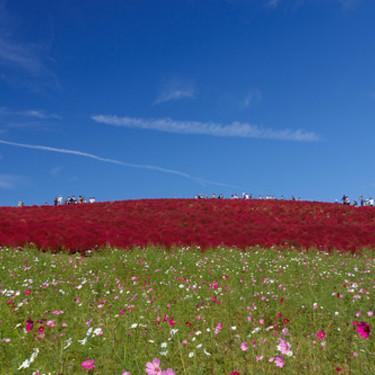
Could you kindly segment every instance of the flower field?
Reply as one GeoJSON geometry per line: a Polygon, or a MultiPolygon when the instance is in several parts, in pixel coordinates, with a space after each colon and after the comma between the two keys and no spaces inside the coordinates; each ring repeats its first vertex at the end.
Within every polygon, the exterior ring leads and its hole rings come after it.
{"type": "Polygon", "coordinates": [[[151,247],[126,251],[111,249],[77,254],[41,252],[36,249],[0,247],[0,374],[7,374],[198,374],[278,374],[285,371],[289,374],[370,374],[375,373],[375,347],[372,330],[374,323],[374,258],[371,252],[342,253],[335,252],[251,248],[246,252],[228,248],[209,249],[205,252],[192,248],[178,248],[166,250],[151,247]]]}
{"type": "Polygon", "coordinates": [[[7,207],[0,207],[0,245],[21,246],[32,243],[39,249],[83,251],[109,245],[113,247],[129,248],[157,245],[169,248],[175,246],[199,246],[203,249],[219,246],[226,246],[243,248],[256,245],[266,246],[283,245],[301,248],[318,248],[326,250],[338,249],[352,252],[364,248],[375,248],[375,208],[346,206],[339,204],[274,200],[180,199],[155,199],[55,206],[7,207]]]}
{"type": "Polygon", "coordinates": [[[83,374],[216,375],[278,374],[286,370],[290,374],[375,374],[375,345],[373,340],[375,271],[375,209],[370,207],[351,207],[335,204],[265,200],[164,199],[37,207],[0,207],[0,374],[83,374]]]}

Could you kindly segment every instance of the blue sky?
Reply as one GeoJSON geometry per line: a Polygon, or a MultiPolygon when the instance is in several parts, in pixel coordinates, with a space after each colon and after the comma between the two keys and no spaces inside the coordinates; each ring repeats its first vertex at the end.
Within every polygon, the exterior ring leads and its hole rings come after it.
{"type": "Polygon", "coordinates": [[[199,194],[239,194],[296,196],[306,200],[333,201],[347,194],[352,198],[375,196],[374,157],[375,78],[375,2],[371,0],[258,0],[84,1],[0,1],[0,206],[14,206],[21,199],[28,205],[50,203],[57,194],[93,196],[99,201],[146,198],[189,198],[199,194]]]}

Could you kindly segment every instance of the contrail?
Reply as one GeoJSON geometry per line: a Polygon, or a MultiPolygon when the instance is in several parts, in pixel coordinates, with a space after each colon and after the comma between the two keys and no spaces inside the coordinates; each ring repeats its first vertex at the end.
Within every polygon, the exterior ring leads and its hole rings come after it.
{"type": "Polygon", "coordinates": [[[176,170],[164,168],[158,166],[145,164],[137,164],[129,163],[109,158],[105,158],[89,153],[73,150],[57,148],[48,146],[36,145],[25,144],[7,141],[0,139],[0,144],[3,144],[22,148],[38,150],[62,153],[80,156],[100,161],[123,166],[131,168],[136,168],[153,170],[165,173],[177,175],[186,178],[193,180],[200,184],[207,184],[220,186],[224,187],[239,188],[234,186],[207,180],[197,177],[192,176],[184,172],[176,170]]]}

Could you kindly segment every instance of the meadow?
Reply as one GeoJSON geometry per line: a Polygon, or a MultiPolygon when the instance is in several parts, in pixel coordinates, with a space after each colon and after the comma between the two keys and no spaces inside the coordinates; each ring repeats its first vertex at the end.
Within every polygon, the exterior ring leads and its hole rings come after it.
{"type": "Polygon", "coordinates": [[[277,374],[284,372],[291,374],[375,374],[375,347],[372,331],[375,308],[373,301],[374,288],[375,208],[311,202],[219,200],[183,200],[174,199],[112,202],[66,206],[0,207],[0,374],[85,374],[214,375],[277,374]]]}
{"type": "Polygon", "coordinates": [[[169,249],[158,247],[136,248],[132,250],[107,249],[74,254],[42,252],[34,248],[19,248],[1,247],[0,252],[0,374],[242,374],[315,373],[370,374],[375,372],[375,346],[371,330],[374,318],[373,294],[375,285],[373,252],[341,253],[318,250],[300,251],[278,247],[266,249],[255,247],[243,251],[229,248],[202,249],[182,247],[169,249]]]}

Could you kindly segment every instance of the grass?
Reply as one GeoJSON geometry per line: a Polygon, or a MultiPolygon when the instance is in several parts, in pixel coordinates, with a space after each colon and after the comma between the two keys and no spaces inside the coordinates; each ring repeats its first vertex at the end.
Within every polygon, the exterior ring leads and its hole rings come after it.
{"type": "Polygon", "coordinates": [[[355,254],[329,253],[318,251],[298,252],[292,249],[272,249],[253,248],[246,251],[218,248],[202,252],[193,248],[178,248],[171,250],[150,247],[128,251],[114,249],[70,255],[65,253],[53,254],[25,248],[0,248],[0,374],[122,374],[126,371],[136,374],[145,374],[146,363],[159,357],[161,369],[171,368],[178,374],[230,374],[235,371],[241,374],[275,374],[286,371],[290,374],[312,373],[329,374],[340,372],[344,374],[364,374],[375,373],[375,348],[372,331],[368,338],[362,337],[353,321],[364,322],[372,327],[375,317],[371,315],[375,308],[372,302],[375,284],[373,255],[370,251],[355,254]],[[95,368],[89,370],[82,367],[82,362],[95,359],[95,368]],[[288,346],[283,355],[277,347],[281,342],[288,346]],[[285,363],[283,368],[276,366],[281,354],[285,363]],[[318,338],[318,333],[324,331],[324,338],[318,338]]]}

